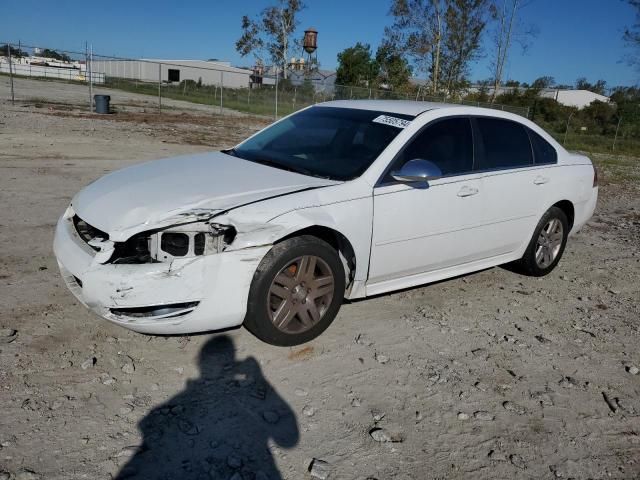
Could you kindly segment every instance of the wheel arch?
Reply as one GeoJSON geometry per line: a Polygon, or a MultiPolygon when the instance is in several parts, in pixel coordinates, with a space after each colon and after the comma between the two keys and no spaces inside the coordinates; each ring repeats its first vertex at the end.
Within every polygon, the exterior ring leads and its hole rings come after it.
{"type": "Polygon", "coordinates": [[[565,214],[567,218],[569,225],[569,232],[573,229],[575,218],[575,207],[571,201],[565,199],[557,202],[551,206],[556,207],[561,209],[565,214]]]}
{"type": "Polygon", "coordinates": [[[535,223],[530,224],[530,229],[528,234],[518,249],[519,255],[523,255],[536,229],[538,222],[548,210],[554,207],[560,208],[566,214],[569,225],[568,233],[571,233],[575,219],[575,208],[573,202],[567,199],[554,201],[553,203],[549,202],[544,210],[540,213],[538,217],[531,217],[535,219],[535,223]]]}
{"type": "Polygon", "coordinates": [[[346,287],[349,289],[354,279],[356,268],[356,256],[354,248],[352,244],[344,234],[333,228],[326,226],[317,224],[304,227],[288,233],[274,242],[276,244],[291,238],[304,235],[311,235],[324,241],[334,248],[339,255],[343,263],[345,269],[346,281],[346,287]]]}

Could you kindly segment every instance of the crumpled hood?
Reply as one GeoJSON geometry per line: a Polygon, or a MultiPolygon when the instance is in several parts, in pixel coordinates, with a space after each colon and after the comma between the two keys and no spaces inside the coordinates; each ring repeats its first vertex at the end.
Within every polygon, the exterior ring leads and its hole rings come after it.
{"type": "Polygon", "coordinates": [[[204,218],[234,207],[268,198],[307,189],[336,184],[340,182],[303,175],[251,162],[219,152],[208,153],[170,158],[143,163],[122,169],[104,176],[86,187],[73,198],[72,206],[77,215],[91,225],[110,234],[110,238],[117,241],[141,231],[204,218]]]}

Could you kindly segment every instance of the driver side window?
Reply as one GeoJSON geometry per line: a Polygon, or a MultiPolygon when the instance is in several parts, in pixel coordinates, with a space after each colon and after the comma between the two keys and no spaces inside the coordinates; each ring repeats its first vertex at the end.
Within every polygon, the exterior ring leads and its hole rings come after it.
{"type": "Polygon", "coordinates": [[[444,175],[456,175],[471,172],[473,168],[473,139],[470,118],[451,118],[439,121],[428,127],[412,139],[396,161],[393,170],[399,170],[407,161],[415,159],[422,159],[430,161],[437,165],[444,175]]]}

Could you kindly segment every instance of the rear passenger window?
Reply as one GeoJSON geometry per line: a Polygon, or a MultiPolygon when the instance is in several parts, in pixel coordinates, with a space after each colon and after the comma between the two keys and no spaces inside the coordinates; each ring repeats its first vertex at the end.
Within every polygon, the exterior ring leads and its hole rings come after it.
{"type": "Polygon", "coordinates": [[[441,170],[443,175],[454,175],[472,171],[473,165],[473,139],[470,121],[468,118],[453,118],[440,121],[428,127],[416,136],[402,153],[396,167],[398,169],[409,160],[418,159],[428,160],[436,164],[441,170]]]}
{"type": "Polygon", "coordinates": [[[476,170],[503,169],[531,165],[533,161],[531,144],[524,126],[507,120],[488,118],[476,118],[478,128],[480,151],[476,156],[476,170]]]}
{"type": "Polygon", "coordinates": [[[533,149],[534,155],[534,164],[553,164],[557,163],[557,153],[554,147],[553,147],[539,135],[533,131],[529,129],[528,130],[529,135],[533,149]]]}

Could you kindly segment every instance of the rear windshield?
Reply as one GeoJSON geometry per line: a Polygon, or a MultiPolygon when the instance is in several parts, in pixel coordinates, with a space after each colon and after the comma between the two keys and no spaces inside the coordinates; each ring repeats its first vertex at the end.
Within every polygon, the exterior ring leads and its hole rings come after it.
{"type": "Polygon", "coordinates": [[[228,153],[244,159],[308,175],[339,180],[348,180],[360,176],[413,118],[413,116],[366,110],[318,106],[299,112],[259,133],[228,153]]]}

